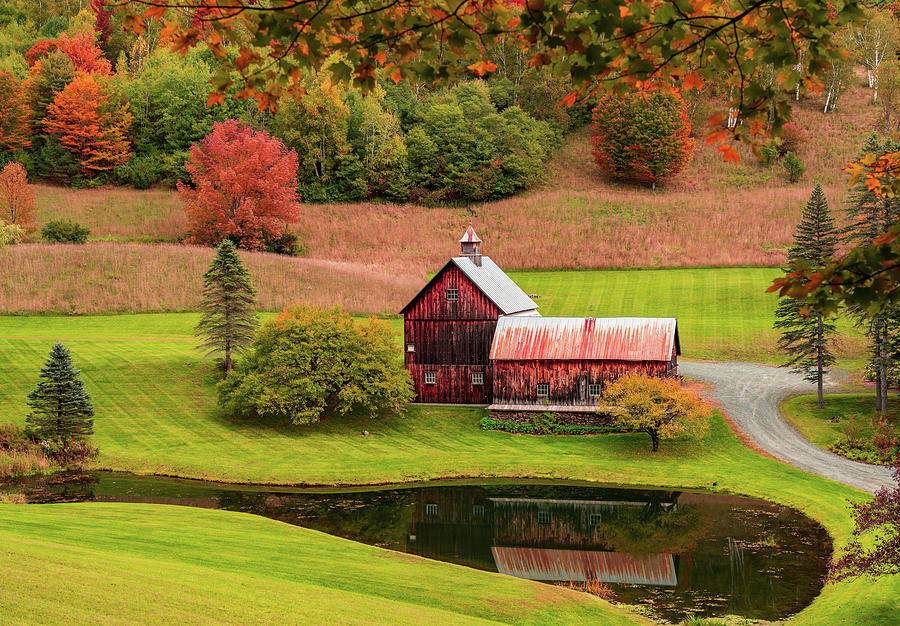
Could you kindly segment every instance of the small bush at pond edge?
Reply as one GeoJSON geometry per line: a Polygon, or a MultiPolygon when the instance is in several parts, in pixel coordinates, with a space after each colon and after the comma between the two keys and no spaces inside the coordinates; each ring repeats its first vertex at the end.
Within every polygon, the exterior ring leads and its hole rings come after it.
{"type": "Polygon", "coordinates": [[[69,243],[82,244],[86,242],[87,238],[90,233],[89,229],[75,222],[68,220],[55,220],[47,223],[41,230],[42,239],[48,242],[55,243],[69,243]]]}

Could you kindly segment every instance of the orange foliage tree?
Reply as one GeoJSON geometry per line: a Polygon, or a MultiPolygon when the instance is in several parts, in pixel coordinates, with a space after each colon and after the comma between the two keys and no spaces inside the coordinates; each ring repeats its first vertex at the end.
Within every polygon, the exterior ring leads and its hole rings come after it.
{"type": "Polygon", "coordinates": [[[652,184],[681,172],[692,159],[694,143],[684,101],[677,91],[656,88],[638,90],[625,96],[608,95],[600,99],[593,113],[592,153],[599,166],[615,177],[631,179],[652,184]]]}
{"type": "Polygon", "coordinates": [[[54,99],[48,110],[43,125],[47,132],[57,138],[62,146],[71,153],[80,167],[82,176],[92,178],[100,173],[109,171],[127,162],[131,155],[131,147],[128,138],[132,118],[127,103],[121,103],[101,87],[91,75],[80,72],[54,99]]]}
{"type": "Polygon", "coordinates": [[[13,74],[0,70],[0,160],[4,160],[2,155],[18,151],[29,146],[28,110],[21,84],[13,74]]]}
{"type": "Polygon", "coordinates": [[[33,229],[35,205],[34,192],[28,184],[27,173],[22,165],[13,161],[6,165],[0,173],[0,222],[17,225],[28,231],[33,229]]]}
{"type": "Polygon", "coordinates": [[[240,247],[251,249],[264,249],[284,235],[286,224],[299,219],[300,208],[296,185],[298,158],[294,150],[288,150],[280,140],[263,131],[256,132],[241,122],[231,119],[214,125],[212,132],[192,147],[186,168],[192,179],[193,188],[178,181],[178,186],[188,218],[188,242],[214,246],[227,237],[240,247]]]}
{"type": "Polygon", "coordinates": [[[49,53],[58,50],[71,59],[77,71],[105,75],[110,75],[112,71],[111,63],[103,55],[102,51],[89,33],[82,33],[71,37],[64,32],[57,40],[42,40],[37,42],[25,53],[25,57],[30,66],[34,65],[49,53]]]}
{"type": "Polygon", "coordinates": [[[57,48],[71,59],[77,71],[95,74],[108,75],[112,73],[111,63],[103,55],[102,51],[89,33],[83,33],[70,37],[64,32],[57,41],[57,48]]]}

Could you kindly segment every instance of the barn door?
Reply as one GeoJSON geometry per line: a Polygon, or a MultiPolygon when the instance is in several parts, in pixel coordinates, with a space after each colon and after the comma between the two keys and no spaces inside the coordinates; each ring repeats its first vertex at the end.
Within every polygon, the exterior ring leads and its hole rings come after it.
{"type": "Polygon", "coordinates": [[[580,378],[578,388],[579,398],[579,404],[585,405],[589,403],[587,375],[583,373],[580,378]]]}

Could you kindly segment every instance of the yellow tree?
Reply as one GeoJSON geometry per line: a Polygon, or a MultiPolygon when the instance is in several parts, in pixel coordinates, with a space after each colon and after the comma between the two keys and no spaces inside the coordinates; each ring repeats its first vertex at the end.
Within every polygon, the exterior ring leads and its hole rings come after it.
{"type": "Polygon", "coordinates": [[[698,437],[708,428],[711,411],[697,396],[684,389],[676,379],[653,377],[641,374],[629,374],[608,385],[603,394],[603,400],[609,405],[619,427],[647,433],[652,439],[652,451],[658,451],[660,439],[682,436],[698,437]]]}

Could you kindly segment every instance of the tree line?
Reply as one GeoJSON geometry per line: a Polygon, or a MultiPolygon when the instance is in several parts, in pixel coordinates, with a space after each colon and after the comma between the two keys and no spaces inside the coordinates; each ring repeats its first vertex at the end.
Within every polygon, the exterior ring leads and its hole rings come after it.
{"type": "MultiPolygon", "coordinates": [[[[303,71],[301,101],[287,94],[278,101],[277,112],[261,111],[234,86],[208,107],[210,82],[221,61],[210,51],[191,50],[183,56],[171,52],[161,36],[159,22],[142,34],[126,33],[115,21],[121,19],[100,1],[67,18],[62,6],[57,14],[30,11],[14,3],[0,14],[0,162],[21,161],[30,176],[80,186],[119,183],[140,188],[189,180],[184,166],[191,146],[208,134],[215,123],[236,118],[256,130],[266,130],[298,154],[297,186],[304,201],[355,201],[380,198],[429,204],[478,201],[504,197],[542,181],[544,166],[567,130],[589,121],[588,105],[558,106],[572,82],[525,65],[522,55],[499,44],[491,52],[501,68],[487,80],[476,79],[473,71],[441,86],[393,79],[384,71],[368,94],[333,80],[329,69],[303,71]]],[[[237,47],[227,47],[226,54],[237,55],[237,47]]]]}

